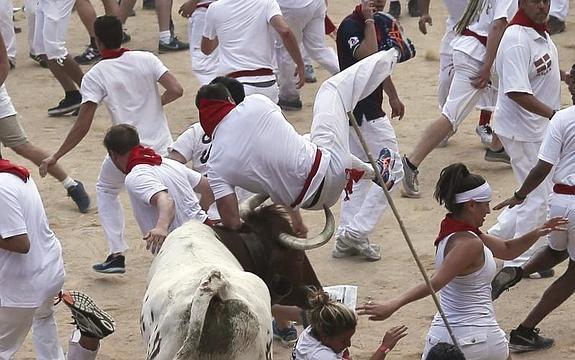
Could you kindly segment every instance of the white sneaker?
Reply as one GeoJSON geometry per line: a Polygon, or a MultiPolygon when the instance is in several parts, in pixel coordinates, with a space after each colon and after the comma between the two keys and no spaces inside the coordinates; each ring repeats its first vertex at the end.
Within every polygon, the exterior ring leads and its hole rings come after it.
{"type": "Polygon", "coordinates": [[[414,170],[407,164],[406,157],[403,155],[402,159],[404,174],[402,182],[402,187],[401,194],[403,197],[414,198],[420,198],[421,196],[419,189],[419,185],[417,177],[419,172],[418,170],[414,170]]]}
{"type": "Polygon", "coordinates": [[[487,124],[485,125],[477,125],[476,130],[477,135],[480,137],[482,144],[488,147],[491,145],[493,137],[493,132],[491,126],[487,124]]]}
{"type": "Polygon", "coordinates": [[[341,258],[355,256],[359,255],[364,257],[370,261],[376,261],[381,259],[380,250],[380,246],[377,244],[370,244],[369,240],[368,238],[356,240],[341,234],[336,239],[335,247],[332,251],[332,257],[337,258],[341,258]]]}

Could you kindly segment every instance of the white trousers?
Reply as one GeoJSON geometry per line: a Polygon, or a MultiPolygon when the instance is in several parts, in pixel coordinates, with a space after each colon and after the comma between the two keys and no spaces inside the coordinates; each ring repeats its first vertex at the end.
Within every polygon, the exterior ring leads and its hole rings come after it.
{"type": "MultiPolygon", "coordinates": [[[[547,200],[548,196],[551,191],[551,181],[547,177],[535,190],[530,193],[522,204],[511,209],[504,209],[498,217],[498,223],[489,230],[490,234],[506,239],[521,236],[530,231],[544,222],[547,216],[547,200]]],[[[538,154],[541,142],[526,142],[516,141],[503,136],[499,136],[503,145],[511,159],[511,166],[519,187],[523,183],[530,171],[538,160],[538,154]]],[[[547,243],[546,237],[539,239],[535,244],[522,255],[511,261],[505,261],[504,266],[519,266],[529,259],[537,249],[547,243]]]]}
{"type": "Polygon", "coordinates": [[[551,218],[559,216],[562,216],[570,220],[568,225],[567,223],[567,231],[554,231],[549,234],[549,247],[554,250],[560,251],[567,250],[569,257],[572,261],[575,261],[575,196],[571,195],[557,194],[553,192],[549,196],[549,217],[551,218]]]}
{"type": "Polygon", "coordinates": [[[48,59],[64,59],[68,54],[65,44],[71,12],[76,0],[39,0],[36,12],[36,19],[34,33],[34,49],[37,51],[37,55],[45,54],[48,59]]]}
{"type": "Polygon", "coordinates": [[[549,15],[553,16],[557,18],[562,21],[566,21],[565,20],[568,14],[569,8],[569,0],[551,0],[550,10],[549,15]]]}
{"type": "Polygon", "coordinates": [[[124,238],[124,214],[122,205],[119,198],[119,194],[124,188],[125,177],[126,175],[115,166],[109,156],[106,156],[102,164],[96,186],[99,219],[109,244],[110,253],[115,253],[127,251],[128,246],[124,238]]]}
{"type": "Polygon", "coordinates": [[[24,2],[25,10],[25,14],[28,26],[28,43],[31,55],[38,55],[38,50],[37,52],[34,46],[34,38],[36,17],[36,13],[38,4],[38,0],[25,0],[24,2]]]}
{"type": "MultiPolygon", "coordinates": [[[[325,27],[324,20],[326,12],[326,8],[324,0],[315,0],[307,6],[302,8],[281,8],[283,16],[297,39],[298,43],[302,43],[308,55],[328,71],[332,75],[339,72],[339,65],[336,53],[333,48],[327,47],[325,43],[325,27]]],[[[278,66],[279,98],[289,100],[299,99],[299,91],[296,87],[296,79],[294,76],[295,68],[295,64],[281,41],[279,39],[276,43],[276,47],[278,66]]]]}
{"type": "Polygon", "coordinates": [[[13,19],[13,5],[12,0],[2,0],[0,3],[0,32],[2,35],[5,44],[8,57],[10,60],[14,61],[16,57],[16,46],[14,26],[13,19]]]}
{"type": "MultiPolygon", "coordinates": [[[[382,189],[369,179],[363,179],[353,185],[353,193],[346,202],[342,194],[340,221],[336,236],[345,236],[359,243],[367,243],[369,235],[372,233],[388,205],[388,201],[382,189]]],[[[361,127],[362,132],[371,153],[376,157],[381,149],[385,147],[399,154],[395,132],[387,116],[370,121],[364,120],[361,127]]],[[[350,129],[350,152],[363,162],[368,160],[355,131],[350,129]]],[[[397,178],[396,183],[401,180],[397,178]]]]}
{"type": "Polygon", "coordinates": [[[237,80],[242,83],[244,87],[245,96],[256,94],[260,94],[265,96],[269,98],[273,103],[277,104],[279,100],[279,91],[277,82],[275,82],[269,86],[265,87],[255,86],[248,84],[255,82],[254,80],[249,77],[242,77],[237,80]]]}
{"type": "MultiPolygon", "coordinates": [[[[470,326],[462,327],[452,327],[454,334],[457,339],[466,360],[506,360],[509,355],[508,341],[505,336],[505,332],[497,326],[477,327],[479,326],[470,326]]],[[[426,338],[424,350],[422,356],[422,360],[425,360],[431,348],[439,342],[453,343],[452,339],[444,326],[431,326],[426,338]]]]}
{"type": "Polygon", "coordinates": [[[214,78],[217,76],[218,60],[218,51],[217,47],[210,55],[203,54],[201,50],[201,42],[205,20],[206,8],[197,8],[193,13],[188,22],[188,38],[190,42],[190,51],[192,72],[196,77],[201,86],[209,83],[214,78]]]}

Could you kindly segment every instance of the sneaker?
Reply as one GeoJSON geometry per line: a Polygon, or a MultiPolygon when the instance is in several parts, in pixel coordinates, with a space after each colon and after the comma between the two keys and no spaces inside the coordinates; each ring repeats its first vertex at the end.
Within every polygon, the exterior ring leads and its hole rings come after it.
{"type": "Polygon", "coordinates": [[[44,60],[41,56],[37,55],[33,55],[32,53],[29,53],[29,57],[36,62],[42,67],[44,68],[48,68],[48,64],[46,60],[44,60]]]}
{"type": "Polygon", "coordinates": [[[529,274],[523,274],[523,278],[538,279],[546,278],[550,278],[554,276],[556,274],[555,273],[554,269],[546,269],[548,270],[544,270],[537,272],[529,274]]]}
{"type": "Polygon", "coordinates": [[[401,13],[401,6],[400,1],[393,1],[391,2],[390,2],[388,14],[392,16],[397,19],[400,17],[401,13]]]}
{"type": "Polygon", "coordinates": [[[154,10],[155,8],[155,0],[144,0],[142,8],[146,10],[154,10]]]}
{"type": "Polygon", "coordinates": [[[337,235],[334,248],[332,251],[332,258],[342,258],[355,256],[360,254],[359,250],[353,246],[347,244],[343,239],[343,235],[337,235]]]}
{"type": "MultiPolygon", "coordinates": [[[[379,156],[376,162],[376,166],[378,167],[379,171],[387,189],[390,190],[393,185],[395,181],[394,173],[390,171],[394,165],[394,159],[391,152],[388,148],[383,148],[380,152],[379,156]]],[[[373,179],[373,182],[380,186],[383,186],[378,181],[377,177],[373,179]]]]}
{"type": "Polygon", "coordinates": [[[509,348],[517,352],[524,352],[537,350],[541,350],[549,348],[554,345],[554,340],[551,338],[547,338],[539,335],[540,330],[537,328],[530,329],[524,328],[520,329],[518,326],[518,328],[510,332],[509,348]]]}
{"type": "Polygon", "coordinates": [[[317,79],[315,75],[314,69],[312,65],[305,65],[304,69],[305,77],[305,82],[308,83],[313,83],[317,82],[317,79]]]}
{"type": "Polygon", "coordinates": [[[509,156],[503,148],[502,149],[498,151],[494,151],[488,148],[485,153],[484,157],[485,161],[492,162],[501,162],[503,163],[510,164],[510,158],[509,156]]]}
{"type": "Polygon", "coordinates": [[[419,172],[417,169],[413,170],[407,163],[406,156],[402,156],[402,161],[404,172],[404,176],[402,182],[402,187],[401,196],[409,198],[420,198],[421,196],[419,189],[419,183],[417,177],[419,172]]]}
{"type": "Polygon", "coordinates": [[[494,278],[491,283],[492,290],[491,291],[491,296],[493,301],[497,299],[502,293],[515,285],[522,279],[523,271],[521,267],[504,267],[498,272],[494,278]]]}
{"type": "Polygon", "coordinates": [[[482,144],[489,147],[491,145],[493,137],[493,132],[491,126],[487,124],[485,125],[477,125],[475,130],[476,130],[477,135],[480,137],[482,144]]]}
{"type": "Polygon", "coordinates": [[[418,0],[409,0],[408,5],[408,12],[411,17],[419,17],[422,15],[420,10],[419,7],[418,0]]]}
{"type": "Polygon", "coordinates": [[[169,43],[165,43],[161,41],[159,43],[158,47],[159,53],[173,52],[187,50],[189,49],[189,43],[184,42],[179,40],[176,36],[174,36],[170,38],[170,42],[169,43]]]}
{"type": "Polygon", "coordinates": [[[103,263],[93,265],[93,270],[100,273],[112,274],[116,274],[125,273],[125,257],[122,255],[113,256],[115,255],[110,254],[103,263]]]}
{"type": "Polygon", "coordinates": [[[62,116],[73,112],[78,109],[81,105],[82,100],[81,95],[77,96],[67,97],[60,101],[58,105],[52,108],[48,109],[48,116],[54,116],[52,117],[62,116]]]}
{"type": "Polygon", "coordinates": [[[77,184],[68,188],[67,191],[68,196],[72,198],[72,199],[76,204],[78,208],[81,213],[87,213],[90,206],[90,200],[89,196],[85,190],[82,182],[76,180],[77,184]]]}
{"type": "Polygon", "coordinates": [[[370,244],[368,241],[366,246],[362,246],[360,250],[359,251],[359,255],[363,256],[366,260],[371,261],[377,261],[381,259],[381,252],[380,245],[376,244],[370,244]]]}
{"type": "Polygon", "coordinates": [[[82,335],[95,338],[102,339],[111,334],[115,331],[115,320],[108,314],[95,305],[94,301],[86,294],[76,291],[64,291],[61,295],[62,301],[67,305],[71,312],[76,325],[82,335]]]}
{"type": "Polygon", "coordinates": [[[332,257],[337,258],[341,258],[355,256],[359,255],[364,257],[370,261],[377,261],[381,259],[380,251],[381,251],[379,244],[370,244],[369,239],[366,238],[358,240],[351,239],[343,235],[336,237],[335,247],[332,251],[332,257]]]}
{"type": "Polygon", "coordinates": [[[272,320],[273,338],[277,340],[281,341],[282,345],[288,347],[292,347],[297,340],[298,334],[297,336],[297,331],[293,323],[289,328],[285,329],[279,329],[275,320],[272,320]]]}
{"type": "Polygon", "coordinates": [[[124,31],[123,32],[122,42],[120,43],[124,44],[130,41],[131,41],[131,36],[127,33],[124,31]]]}
{"type": "Polygon", "coordinates": [[[75,57],[74,58],[75,62],[79,64],[80,65],[87,65],[98,62],[101,58],[100,52],[97,48],[87,47],[83,53],[75,57]]]}
{"type": "Polygon", "coordinates": [[[287,100],[279,98],[278,105],[282,110],[289,111],[297,111],[302,109],[302,103],[300,99],[298,98],[294,100],[287,100]]]}
{"type": "Polygon", "coordinates": [[[548,17],[547,25],[550,35],[552,35],[560,33],[565,31],[565,22],[561,20],[554,16],[549,15],[551,16],[548,17]]]}

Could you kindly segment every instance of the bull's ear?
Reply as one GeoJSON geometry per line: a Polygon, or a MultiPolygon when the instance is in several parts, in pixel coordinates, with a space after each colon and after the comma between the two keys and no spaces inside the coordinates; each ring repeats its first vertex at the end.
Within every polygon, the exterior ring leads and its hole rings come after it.
{"type": "Polygon", "coordinates": [[[272,303],[276,303],[280,301],[284,298],[288,296],[293,290],[293,286],[291,281],[286,277],[278,274],[274,274],[269,285],[269,288],[272,299],[272,303]]]}

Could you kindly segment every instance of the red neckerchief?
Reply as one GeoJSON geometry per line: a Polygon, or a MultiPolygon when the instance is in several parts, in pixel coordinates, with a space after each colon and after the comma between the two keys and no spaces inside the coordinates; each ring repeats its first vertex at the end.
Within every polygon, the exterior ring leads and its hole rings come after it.
{"type": "Polygon", "coordinates": [[[531,20],[525,13],[523,9],[519,9],[515,15],[510,22],[508,26],[517,25],[526,27],[530,27],[545,37],[544,33],[547,31],[547,23],[538,24],[531,20]]]}
{"type": "Polygon", "coordinates": [[[127,174],[137,165],[141,164],[154,165],[160,165],[162,162],[162,157],[158,154],[151,148],[148,148],[141,145],[138,145],[131,149],[128,159],[127,168],[127,174]]]}
{"type": "MultiPolygon", "coordinates": [[[[363,15],[362,8],[362,4],[358,4],[351,15],[351,18],[359,22],[364,26],[365,26],[365,16],[363,15]]],[[[376,37],[378,46],[381,44],[381,32],[378,26],[375,26],[376,37]]]]}
{"type": "Polygon", "coordinates": [[[343,351],[342,355],[342,359],[344,360],[348,360],[352,358],[350,358],[350,353],[348,348],[347,348],[343,351]]]}
{"type": "Polygon", "coordinates": [[[225,100],[207,99],[201,99],[199,105],[199,117],[201,126],[206,134],[211,137],[213,137],[213,132],[215,128],[228,113],[234,109],[236,105],[230,102],[225,100]]]}
{"type": "Polygon", "coordinates": [[[4,159],[0,159],[0,172],[10,173],[16,176],[17,176],[25,182],[27,182],[28,178],[30,177],[30,173],[29,172],[25,167],[19,166],[10,162],[9,160],[4,159]]]}
{"type": "Polygon", "coordinates": [[[100,55],[101,55],[103,59],[112,59],[120,57],[124,53],[128,51],[131,51],[127,48],[121,48],[117,49],[103,49],[100,51],[100,55]]]}
{"type": "Polygon", "coordinates": [[[454,219],[453,218],[451,213],[448,213],[442,221],[440,226],[440,230],[438,235],[433,245],[437,246],[440,241],[447,236],[454,233],[459,232],[464,232],[469,231],[474,233],[477,235],[483,234],[479,228],[454,219]]]}

